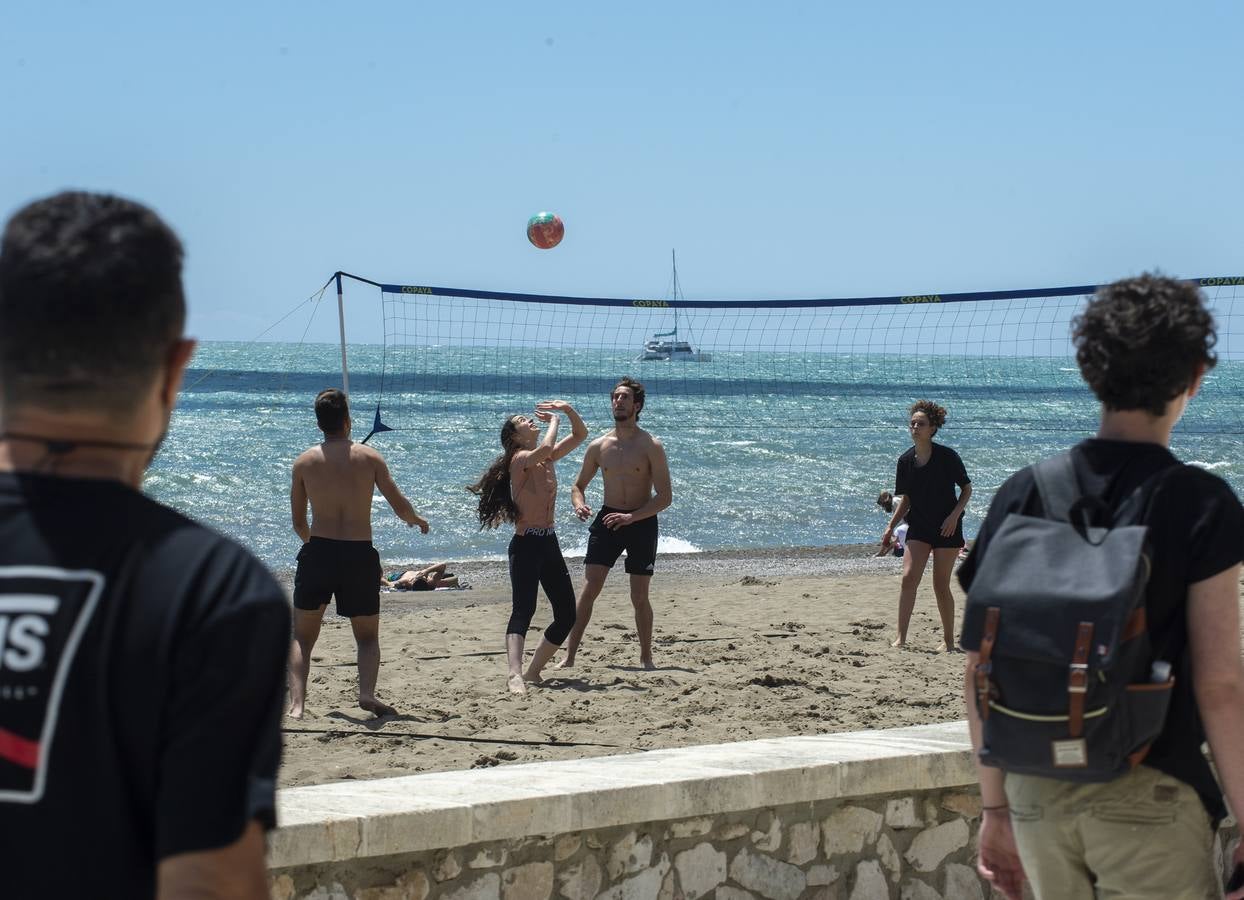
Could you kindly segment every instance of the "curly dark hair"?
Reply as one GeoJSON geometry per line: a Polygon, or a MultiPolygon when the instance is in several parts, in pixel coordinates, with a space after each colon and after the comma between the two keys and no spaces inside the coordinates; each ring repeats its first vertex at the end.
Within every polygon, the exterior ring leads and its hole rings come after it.
{"type": "Polygon", "coordinates": [[[1205,307],[1203,294],[1197,284],[1150,273],[1118,281],[1099,290],[1082,313],[1072,320],[1073,340],[1082,377],[1108,410],[1143,410],[1158,417],[1164,413],[1169,402],[1189,388],[1199,373],[1211,369],[1217,361],[1212,349],[1217,341],[1213,318],[1205,307]]]}
{"type": "Polygon", "coordinates": [[[509,417],[500,429],[500,440],[504,452],[495,459],[475,484],[466,486],[468,490],[479,496],[478,513],[480,530],[496,528],[505,523],[515,523],[519,511],[511,493],[510,464],[515,452],[520,448],[516,439],[516,417],[509,417]]]}
{"type": "Polygon", "coordinates": [[[930,400],[920,400],[911,405],[909,412],[909,416],[922,411],[927,417],[935,434],[944,425],[947,415],[947,409],[930,400]]]}

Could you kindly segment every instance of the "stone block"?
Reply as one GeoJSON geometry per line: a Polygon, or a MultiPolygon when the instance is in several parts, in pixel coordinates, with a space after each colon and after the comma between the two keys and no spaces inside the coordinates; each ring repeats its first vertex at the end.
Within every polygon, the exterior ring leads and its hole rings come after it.
{"type": "Polygon", "coordinates": [[[806,877],[803,871],[797,867],[754,852],[745,847],[736,854],[729,868],[730,878],[747,888],[770,900],[796,900],[806,887],[806,877]]]}
{"type": "Polygon", "coordinates": [[[567,900],[593,900],[599,891],[602,883],[602,869],[594,856],[588,855],[579,862],[568,867],[557,875],[559,895],[567,900]]]}
{"type": "Polygon", "coordinates": [[[750,828],[744,824],[738,823],[722,825],[713,835],[718,839],[724,841],[732,841],[749,834],[750,828]]]}
{"type": "Polygon", "coordinates": [[[558,837],[554,844],[554,857],[555,861],[560,862],[570,858],[576,853],[582,845],[582,839],[580,835],[576,834],[570,834],[558,837]]]}
{"type": "Polygon", "coordinates": [[[665,877],[669,873],[671,866],[668,856],[663,855],[656,865],[612,887],[598,896],[595,900],[653,900],[658,894],[665,877]]]}
{"type": "Polygon", "coordinates": [[[509,854],[507,849],[503,845],[481,848],[468,862],[468,867],[472,869],[480,869],[493,868],[504,865],[507,861],[509,854]]]}
{"type": "Polygon", "coordinates": [[[500,876],[496,873],[488,873],[456,889],[442,895],[443,900],[500,900],[500,876]]]}
{"type": "Polygon", "coordinates": [[[945,866],[945,879],[943,892],[945,897],[957,900],[985,900],[985,892],[980,878],[972,867],[960,864],[952,863],[945,866]]]}
{"type": "Polygon", "coordinates": [[[758,849],[768,852],[774,852],[780,847],[782,840],[782,827],[779,817],[771,811],[767,810],[758,817],[757,829],[751,832],[751,841],[758,849]]]}
{"type": "Polygon", "coordinates": [[[707,834],[712,830],[713,822],[712,818],[702,817],[673,823],[670,827],[670,837],[675,840],[701,836],[707,834]]]}
{"type": "Polygon", "coordinates": [[[437,883],[455,879],[462,871],[461,864],[456,853],[452,851],[447,851],[436,856],[433,861],[432,876],[437,883]]]}
{"type": "Polygon", "coordinates": [[[714,900],[755,900],[755,895],[747,891],[731,886],[726,885],[717,888],[714,894],[714,900]]]}
{"type": "Polygon", "coordinates": [[[354,900],[426,900],[432,888],[427,876],[421,869],[416,869],[399,877],[394,885],[381,887],[362,888],[354,893],[354,900]]]}
{"type": "Polygon", "coordinates": [[[501,885],[502,900],[549,900],[553,889],[554,868],[551,862],[533,862],[508,869],[502,874],[501,885]]]}
{"type": "Polygon", "coordinates": [[[866,845],[870,845],[877,839],[883,820],[880,814],[862,807],[850,806],[835,811],[822,824],[824,851],[826,858],[839,854],[859,854],[866,845]]]}
{"type": "Polygon", "coordinates": [[[885,813],[885,822],[887,826],[897,830],[916,828],[924,824],[916,809],[916,802],[914,797],[906,797],[887,801],[885,813]]]}
{"type": "Polygon", "coordinates": [[[274,877],[269,877],[269,894],[270,900],[293,900],[295,892],[295,885],[292,878],[287,874],[282,874],[274,877]]]}
{"type": "Polygon", "coordinates": [[[676,890],[674,872],[671,870],[665,877],[656,900],[685,900],[684,894],[676,890]]]}
{"type": "Polygon", "coordinates": [[[942,895],[926,883],[914,879],[908,881],[902,888],[900,892],[900,900],[943,900],[942,895]]]}
{"type": "Polygon", "coordinates": [[[302,900],[350,900],[350,896],[340,883],[334,882],[327,885],[319,885],[309,893],[303,896],[302,900]]]}
{"type": "Polygon", "coordinates": [[[674,859],[674,865],[684,896],[689,900],[704,896],[726,880],[727,868],[727,857],[725,853],[717,850],[709,842],[704,842],[691,849],[677,854],[674,859]]]}
{"type": "Polygon", "coordinates": [[[651,836],[647,834],[639,835],[633,831],[629,831],[610,848],[606,867],[611,879],[617,879],[625,875],[641,871],[650,865],[653,847],[651,836]]]}
{"type": "Polygon", "coordinates": [[[813,822],[800,822],[790,826],[788,830],[788,843],[786,857],[787,861],[793,864],[801,866],[813,860],[816,856],[819,849],[820,837],[820,830],[818,824],[813,822]]]}
{"type": "Polygon", "coordinates": [[[835,883],[838,879],[840,874],[837,868],[831,865],[813,865],[807,871],[806,876],[808,886],[823,886],[835,883]]]}
{"type": "Polygon", "coordinates": [[[877,856],[882,865],[890,874],[891,880],[897,884],[901,878],[902,861],[888,834],[883,833],[877,841],[876,850],[877,856]]]}
{"type": "Polygon", "coordinates": [[[889,900],[890,896],[888,884],[879,864],[876,860],[864,860],[857,865],[855,871],[854,884],[849,895],[849,900],[889,900]]]}
{"type": "Polygon", "coordinates": [[[968,825],[961,818],[921,831],[912,842],[905,855],[906,860],[916,869],[921,872],[932,872],[940,866],[947,856],[967,845],[970,837],[968,825]]]}
{"type": "Polygon", "coordinates": [[[953,792],[945,795],[942,799],[941,805],[943,809],[965,818],[974,819],[980,816],[982,803],[979,794],[960,792],[953,792]]]}

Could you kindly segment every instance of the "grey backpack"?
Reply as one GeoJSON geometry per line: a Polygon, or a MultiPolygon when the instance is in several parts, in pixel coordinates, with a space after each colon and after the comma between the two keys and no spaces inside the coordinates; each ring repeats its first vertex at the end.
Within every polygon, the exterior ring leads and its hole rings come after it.
{"type": "Polygon", "coordinates": [[[1008,515],[994,536],[968,591],[963,634],[968,645],[979,642],[979,663],[975,672],[975,702],[983,728],[980,762],[1014,772],[1085,782],[1109,781],[1138,764],[1162,729],[1174,685],[1167,663],[1156,663],[1146,624],[1145,592],[1150,572],[1146,518],[1150,501],[1171,467],[1150,477],[1114,510],[1099,498],[1083,496],[1070,452],[1038,463],[1032,470],[1046,516],[1008,515]]]}

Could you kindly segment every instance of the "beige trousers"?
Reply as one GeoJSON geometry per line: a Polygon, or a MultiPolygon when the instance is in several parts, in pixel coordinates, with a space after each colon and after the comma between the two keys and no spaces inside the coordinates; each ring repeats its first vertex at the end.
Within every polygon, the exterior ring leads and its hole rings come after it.
{"type": "Polygon", "coordinates": [[[1033,776],[1007,774],[1006,788],[1014,833],[1025,872],[1038,900],[1122,900],[1126,898],[1164,900],[1204,900],[1223,896],[1213,864],[1213,837],[1208,816],[1195,791],[1185,783],[1144,765],[1109,783],[1083,784],[1033,776]]]}

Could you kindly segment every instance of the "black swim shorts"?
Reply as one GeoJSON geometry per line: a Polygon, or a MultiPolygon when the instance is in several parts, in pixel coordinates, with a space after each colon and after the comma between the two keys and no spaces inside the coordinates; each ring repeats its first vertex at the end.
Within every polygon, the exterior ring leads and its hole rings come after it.
{"type": "Polygon", "coordinates": [[[335,596],[337,614],[346,617],[378,615],[379,609],[379,579],[381,570],[378,553],[369,541],[345,541],[314,537],[298,553],[293,598],[294,608],[315,612],[335,596]]]}
{"type": "Polygon", "coordinates": [[[584,561],[585,565],[603,565],[611,569],[623,551],[627,554],[625,570],[629,575],[653,575],[658,541],[658,517],[653,516],[615,530],[607,528],[603,523],[603,517],[610,513],[627,511],[605,506],[601,509],[590,527],[587,549],[584,561]]]}

